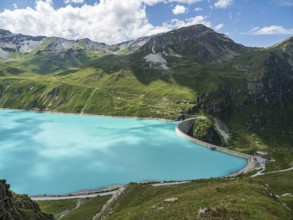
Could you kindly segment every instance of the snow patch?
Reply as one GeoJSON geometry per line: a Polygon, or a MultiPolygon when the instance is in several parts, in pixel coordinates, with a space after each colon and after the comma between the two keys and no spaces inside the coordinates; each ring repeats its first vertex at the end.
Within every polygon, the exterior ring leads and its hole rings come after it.
{"type": "Polygon", "coordinates": [[[147,62],[158,65],[162,68],[165,69],[169,69],[169,67],[167,65],[167,61],[162,57],[161,53],[157,53],[159,54],[149,54],[143,58],[147,61],[145,62],[147,62]]]}

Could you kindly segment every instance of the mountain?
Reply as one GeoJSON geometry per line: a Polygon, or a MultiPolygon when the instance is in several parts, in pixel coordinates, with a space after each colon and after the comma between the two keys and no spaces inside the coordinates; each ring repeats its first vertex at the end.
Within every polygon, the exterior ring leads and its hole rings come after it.
{"type": "Polygon", "coordinates": [[[233,41],[223,34],[216,33],[215,31],[203,25],[198,25],[190,27],[183,28],[166,33],[161,34],[153,36],[151,36],[147,43],[146,43],[140,48],[140,52],[146,55],[151,54],[161,54],[165,56],[169,56],[180,57],[188,58],[194,62],[208,63],[221,62],[232,59],[237,56],[250,50],[250,48],[247,48],[242,45],[234,43],[233,41]]]}
{"type": "MultiPolygon", "coordinates": [[[[292,89],[293,71],[293,37],[269,48],[256,48],[246,47],[233,41],[226,36],[202,25],[195,25],[164,33],[140,38],[135,40],[113,45],[94,42],[88,39],[76,40],[69,40],[53,37],[32,37],[1,30],[0,35],[0,43],[2,62],[0,62],[0,107],[47,110],[53,111],[128,116],[155,117],[174,119],[185,117],[196,114],[203,114],[211,119],[218,118],[228,127],[232,137],[228,145],[240,151],[255,152],[258,148],[267,150],[285,148],[293,155],[292,147],[293,139],[293,121],[291,115],[293,108],[292,89]]],[[[272,154],[282,154],[280,151],[272,154]]],[[[286,164],[291,164],[289,158],[286,164]]],[[[224,146],[226,141],[221,141],[224,146]]]]}
{"type": "Polygon", "coordinates": [[[102,43],[98,43],[90,40],[91,39],[82,39],[77,41],[54,37],[47,37],[41,36],[35,37],[19,34],[13,34],[9,31],[3,30],[0,29],[0,60],[7,61],[17,59],[12,55],[16,53],[20,55],[25,55],[30,53],[35,50],[38,52],[55,52],[59,51],[72,49],[74,50],[81,49],[93,51],[99,51],[108,52],[110,47],[102,43]]]}
{"type": "MultiPolygon", "coordinates": [[[[95,114],[118,116],[130,116],[172,119],[182,119],[193,116],[198,118],[193,134],[204,140],[235,150],[252,154],[259,150],[266,151],[271,162],[266,165],[266,170],[273,171],[292,167],[293,158],[293,37],[267,48],[253,48],[243,46],[203,25],[196,25],[113,45],[108,45],[92,41],[88,39],[70,40],[54,37],[33,37],[0,30],[0,107],[5,108],[95,114]],[[219,127],[225,129],[219,132],[219,127]]],[[[280,185],[272,178],[272,184],[277,190],[280,185]]],[[[281,198],[292,205],[292,197],[281,198]]],[[[287,189],[281,193],[291,192],[289,186],[283,186],[287,189]]],[[[286,182],[284,177],[278,182],[286,182]]],[[[124,211],[116,209],[117,213],[124,211]]]]}

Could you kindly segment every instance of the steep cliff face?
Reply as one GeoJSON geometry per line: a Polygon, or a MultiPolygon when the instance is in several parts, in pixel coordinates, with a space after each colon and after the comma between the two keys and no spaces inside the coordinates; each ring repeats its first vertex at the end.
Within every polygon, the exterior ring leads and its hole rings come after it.
{"type": "Polygon", "coordinates": [[[0,219],[3,220],[54,220],[53,216],[42,213],[38,205],[34,202],[26,195],[17,195],[10,191],[10,185],[5,182],[7,181],[3,180],[0,180],[0,219]]]}
{"type": "Polygon", "coordinates": [[[261,103],[264,106],[271,107],[277,105],[282,105],[290,99],[293,90],[293,69],[289,62],[286,58],[289,54],[278,54],[279,51],[269,51],[266,57],[263,59],[261,64],[254,64],[260,66],[257,71],[253,72],[253,64],[234,64],[233,68],[236,68],[238,72],[243,72],[247,75],[245,79],[239,82],[234,81],[240,85],[236,87],[230,84],[230,85],[225,82],[222,82],[215,91],[201,94],[198,98],[198,103],[208,112],[214,114],[224,114],[226,117],[233,109],[241,108],[248,105],[256,105],[261,103]]]}

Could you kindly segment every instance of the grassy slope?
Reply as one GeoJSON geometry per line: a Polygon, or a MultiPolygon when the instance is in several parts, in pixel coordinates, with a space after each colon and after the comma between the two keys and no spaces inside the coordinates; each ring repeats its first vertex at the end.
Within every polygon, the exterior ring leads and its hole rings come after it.
{"type": "Polygon", "coordinates": [[[29,77],[21,76],[10,76],[2,77],[0,81],[0,88],[5,94],[0,103],[0,107],[19,108],[36,108],[45,109],[53,111],[100,114],[111,115],[134,116],[153,117],[172,118],[176,118],[179,111],[184,110],[190,105],[186,104],[180,104],[181,101],[192,100],[196,100],[196,95],[190,89],[182,87],[175,82],[169,84],[163,81],[157,80],[148,85],[143,84],[137,80],[130,71],[120,71],[116,73],[108,74],[100,70],[96,70],[92,68],[85,68],[73,74],[62,76],[33,76],[29,77]],[[58,92],[52,92],[56,88],[58,92]]]}
{"type": "MultiPolygon", "coordinates": [[[[85,220],[89,219],[90,220],[98,213],[99,213],[105,203],[109,200],[111,196],[103,196],[105,197],[100,197],[85,199],[81,199],[81,203],[80,207],[71,211],[63,217],[60,219],[64,220],[68,219],[73,220],[85,220]]],[[[38,203],[42,211],[43,212],[49,214],[53,214],[55,218],[58,218],[62,212],[71,209],[75,207],[77,202],[77,199],[72,199],[68,200],[61,200],[53,201],[55,200],[43,201],[38,201],[38,203]]]]}
{"type": "Polygon", "coordinates": [[[144,185],[131,184],[123,195],[111,206],[111,211],[104,215],[105,219],[192,219],[196,219],[200,208],[208,208],[209,211],[198,219],[263,219],[267,220],[272,219],[289,219],[293,217],[291,213],[283,208],[279,202],[271,198],[264,187],[245,179],[213,179],[211,180],[199,180],[186,184],[170,186],[155,187],[144,185]],[[177,202],[165,202],[164,200],[173,197],[178,198],[177,202]]]}
{"type": "Polygon", "coordinates": [[[111,196],[105,196],[103,197],[99,197],[88,199],[84,201],[83,202],[79,208],[72,211],[63,217],[62,220],[92,220],[95,215],[100,212],[104,204],[109,200],[111,196]]]}
{"type": "MultiPolygon", "coordinates": [[[[38,108],[53,111],[128,116],[157,117],[174,119],[178,116],[178,112],[186,110],[197,98],[199,94],[215,92],[220,84],[224,84],[235,91],[251,77],[257,76],[263,72],[263,60],[269,56],[268,51],[260,51],[236,59],[224,65],[217,64],[200,66],[187,59],[184,65],[177,66],[178,58],[168,58],[168,65],[172,67],[172,71],[152,70],[144,66],[140,68],[127,66],[120,58],[111,59],[107,57],[103,58],[100,63],[95,63],[87,67],[79,62],[89,58],[93,60],[102,55],[80,54],[79,58],[71,63],[64,62],[64,68],[57,68],[60,63],[46,63],[46,59],[41,56],[33,62],[28,62],[32,57],[26,57],[20,62],[0,63],[0,107],[19,108],[38,108]],[[251,63],[256,64],[247,72],[235,71],[233,65],[251,63]],[[40,67],[51,70],[49,75],[36,75],[40,67]]],[[[224,120],[233,133],[232,147],[238,150],[252,153],[259,149],[271,152],[270,156],[278,161],[268,165],[268,170],[284,169],[293,165],[293,151],[292,147],[293,139],[292,135],[293,119],[288,113],[292,112],[293,106],[289,101],[285,106],[276,106],[269,109],[261,105],[244,106],[245,112],[236,109],[224,120]],[[249,117],[253,112],[267,112],[268,117],[272,119],[265,130],[254,127],[248,123],[249,117]]],[[[232,101],[246,100],[247,96],[242,94],[234,96],[232,101]]],[[[214,104],[224,102],[223,97],[213,100],[214,104]]],[[[64,51],[57,55],[63,60],[65,53],[64,51]]],[[[179,206],[172,211],[180,212],[183,207],[179,206]]],[[[222,194],[217,192],[216,198],[222,194]]],[[[233,198],[237,200],[237,192],[233,198]]],[[[248,211],[247,216],[252,215],[248,211]]],[[[142,61],[137,60],[138,64],[142,61]]],[[[229,189],[228,192],[234,191],[229,189]]]]}
{"type": "Polygon", "coordinates": [[[77,199],[69,199],[67,200],[61,200],[43,201],[37,201],[38,204],[41,210],[45,213],[54,215],[55,218],[58,218],[61,214],[63,211],[74,208],[76,205],[77,199]]]}
{"type": "MultiPolygon", "coordinates": [[[[67,66],[68,71],[59,70],[47,75],[35,74],[33,65],[23,66],[21,62],[15,62],[7,63],[8,67],[0,62],[0,107],[29,109],[36,108],[53,111],[124,116],[157,117],[171,119],[176,119],[179,112],[185,111],[196,102],[198,95],[215,92],[220,85],[224,85],[233,91],[237,91],[250,78],[261,74],[264,70],[263,61],[271,55],[267,49],[242,56],[224,64],[200,65],[188,59],[169,57],[168,64],[173,70],[164,71],[150,68],[136,56],[106,56],[98,55],[99,59],[88,66],[80,69],[67,66]],[[235,65],[247,64],[253,66],[247,72],[235,71],[235,65]]],[[[285,155],[293,155],[292,145],[293,141],[293,118],[289,116],[293,110],[293,100],[282,105],[267,107],[261,104],[242,105],[229,113],[228,117],[222,118],[222,115],[217,115],[228,125],[234,137],[228,145],[237,150],[249,153],[253,153],[257,150],[269,151],[271,155],[278,162],[268,166],[270,170],[292,166],[293,160],[285,155]],[[263,127],[257,127],[249,122],[251,117],[255,113],[262,113],[270,121],[263,127]],[[282,155],[279,151],[287,152],[282,155]],[[281,159],[284,155],[285,160],[281,159]]],[[[229,102],[237,103],[248,99],[248,95],[236,93],[229,102]]],[[[219,96],[211,101],[214,105],[223,103],[227,105],[225,97],[219,96]]]]}
{"type": "MultiPolygon", "coordinates": [[[[293,218],[293,213],[285,209],[277,198],[269,195],[270,191],[263,185],[268,184],[271,191],[279,196],[285,193],[293,193],[292,183],[291,183],[293,171],[281,173],[271,174],[257,177],[253,179],[244,178],[230,179],[221,179],[199,180],[186,184],[169,186],[154,187],[147,185],[130,184],[125,192],[111,206],[111,211],[105,212],[104,219],[205,219],[269,219],[282,219],[287,220],[293,218]],[[208,212],[200,217],[198,217],[198,212],[200,208],[208,208],[208,212]],[[165,199],[174,197],[179,199],[175,202],[164,202],[165,199]]],[[[85,200],[78,209],[72,211],[61,219],[90,219],[99,212],[109,197],[97,197],[97,198],[85,200]]],[[[48,201],[38,202],[43,212],[58,215],[63,211],[75,205],[75,200],[64,200],[60,201],[48,201]]],[[[283,197],[279,198],[292,208],[293,197],[289,196],[283,197]]]]}
{"type": "Polygon", "coordinates": [[[268,184],[271,190],[280,197],[281,201],[285,202],[293,211],[293,171],[288,171],[286,172],[278,173],[268,174],[261,176],[255,177],[256,181],[262,184],[268,184]],[[281,196],[286,193],[291,193],[291,195],[285,196],[281,196]]]}

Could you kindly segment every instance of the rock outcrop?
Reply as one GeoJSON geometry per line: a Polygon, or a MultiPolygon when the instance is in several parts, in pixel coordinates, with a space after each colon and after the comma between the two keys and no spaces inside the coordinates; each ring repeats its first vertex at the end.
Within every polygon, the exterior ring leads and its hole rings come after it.
{"type": "Polygon", "coordinates": [[[0,180],[0,219],[3,220],[22,220],[26,219],[33,220],[54,220],[53,216],[42,213],[38,205],[38,204],[33,201],[26,195],[17,195],[10,191],[10,185],[5,182],[7,181],[3,180],[0,180]]]}

